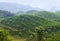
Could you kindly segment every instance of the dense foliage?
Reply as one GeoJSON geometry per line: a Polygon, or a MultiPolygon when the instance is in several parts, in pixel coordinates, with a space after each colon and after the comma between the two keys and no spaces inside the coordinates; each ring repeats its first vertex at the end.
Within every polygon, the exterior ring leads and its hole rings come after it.
{"type": "MultiPolygon", "coordinates": [[[[37,41],[60,41],[60,35],[59,35],[60,33],[59,33],[60,32],[60,23],[57,22],[56,21],[59,21],[60,22],[60,18],[59,15],[56,14],[51,12],[47,12],[47,11],[41,11],[39,12],[39,11],[36,11],[36,12],[35,11],[29,11],[21,15],[18,15],[18,16],[12,16],[12,17],[7,12],[4,12],[5,13],[5,15],[4,15],[5,18],[7,16],[7,17],[10,17],[5,19],[0,22],[0,26],[2,26],[2,28],[10,32],[11,35],[15,35],[15,36],[17,35],[26,39],[27,41],[36,41],[37,40],[37,41]],[[38,28],[37,31],[36,28],[38,28]],[[8,15],[6,15],[6,14],[8,14],[8,15]],[[41,28],[43,28],[41,29],[41,28]],[[5,15],[6,15],[6,16],[5,15]]],[[[2,18],[0,18],[1,20],[2,18]]],[[[2,36],[3,34],[1,35],[2,36]]],[[[0,13],[2,15],[2,14],[0,13]]],[[[2,12],[2,11],[1,11],[2,12]]],[[[5,33],[5,32],[4,32],[5,33]]],[[[5,35],[5,34],[4,34],[5,35]]],[[[6,36],[7,37],[7,36],[6,36]]],[[[1,38],[0,38],[1,39],[1,38]]]]}
{"type": "Polygon", "coordinates": [[[0,30],[0,41],[10,41],[8,37],[8,33],[4,30],[0,30]]]}

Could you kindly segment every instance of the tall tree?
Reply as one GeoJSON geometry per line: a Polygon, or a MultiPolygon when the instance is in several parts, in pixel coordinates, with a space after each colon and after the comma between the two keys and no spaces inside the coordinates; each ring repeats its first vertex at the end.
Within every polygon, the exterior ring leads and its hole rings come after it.
{"type": "Polygon", "coordinates": [[[45,33],[43,28],[38,28],[36,29],[37,35],[37,41],[45,41],[45,33]]]}

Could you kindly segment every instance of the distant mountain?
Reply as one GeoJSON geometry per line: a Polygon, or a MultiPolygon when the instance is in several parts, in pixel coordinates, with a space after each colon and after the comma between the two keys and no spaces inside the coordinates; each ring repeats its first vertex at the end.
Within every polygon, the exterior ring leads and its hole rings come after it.
{"type": "Polygon", "coordinates": [[[4,10],[14,12],[22,11],[33,10],[40,10],[40,8],[34,8],[30,6],[21,4],[13,3],[9,3],[1,2],[0,5],[0,10],[4,10]]]}
{"type": "Polygon", "coordinates": [[[55,14],[56,13],[45,11],[41,11],[34,14],[37,15],[38,15],[45,18],[52,19],[54,19],[60,17],[55,14]]]}
{"type": "Polygon", "coordinates": [[[39,16],[44,18],[49,19],[56,21],[60,21],[60,12],[54,12],[56,13],[47,11],[40,11],[34,10],[30,10],[26,12],[16,13],[18,14],[22,15],[21,14],[33,15],[39,16]]]}
{"type": "Polygon", "coordinates": [[[60,20],[60,16],[59,15],[54,13],[55,12],[43,11],[39,11],[35,12],[31,13],[32,12],[28,13],[27,14],[39,16],[47,19],[55,20],[57,20],[55,21],[60,20]]]}
{"type": "Polygon", "coordinates": [[[4,18],[13,16],[13,13],[6,11],[4,11],[0,10],[0,18],[4,18]]]}
{"type": "Polygon", "coordinates": [[[25,13],[30,13],[39,12],[37,10],[30,10],[25,13]]]}
{"type": "Polygon", "coordinates": [[[0,21],[3,19],[14,16],[14,14],[10,12],[6,11],[4,11],[0,10],[0,21]]]}
{"type": "Polygon", "coordinates": [[[20,11],[14,14],[17,15],[28,14],[30,14],[38,12],[38,10],[29,10],[25,12],[21,11],[20,11]]]}

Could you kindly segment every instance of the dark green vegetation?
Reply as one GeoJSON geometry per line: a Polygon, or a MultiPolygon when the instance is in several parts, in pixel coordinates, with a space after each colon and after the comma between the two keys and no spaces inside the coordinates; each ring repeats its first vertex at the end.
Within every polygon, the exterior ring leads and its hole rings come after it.
{"type": "Polygon", "coordinates": [[[12,17],[11,16],[9,18],[6,18],[7,19],[1,20],[0,25],[3,29],[7,30],[11,35],[14,35],[14,36],[19,36],[19,37],[22,37],[26,39],[26,41],[60,41],[60,37],[59,37],[60,36],[59,34],[60,34],[60,21],[57,20],[60,20],[60,18],[58,14],[52,12],[47,12],[47,11],[40,11],[40,12],[38,11],[35,12],[35,11],[31,11],[31,12],[30,11],[27,12],[26,13],[24,12],[24,14],[22,13],[22,15],[18,15],[18,16],[12,16],[12,17]],[[41,28],[43,28],[41,29],[41,28]],[[58,22],[57,21],[58,21],[58,22]],[[59,22],[59,23],[58,22],[59,22]]]}
{"type": "Polygon", "coordinates": [[[0,21],[5,18],[7,18],[13,16],[13,13],[6,11],[0,10],[0,21]]]}
{"type": "Polygon", "coordinates": [[[47,20],[43,18],[42,18],[39,16],[27,15],[22,15],[18,16],[12,17],[4,20],[3,19],[1,23],[7,26],[12,27],[12,29],[20,30],[24,30],[28,29],[26,30],[33,29],[36,27],[41,26],[50,25],[51,23],[51,26],[53,22],[55,25],[55,22],[53,21],[47,20]]]}
{"type": "Polygon", "coordinates": [[[4,30],[0,30],[0,41],[10,41],[8,37],[8,33],[4,30]]]}
{"type": "Polygon", "coordinates": [[[6,11],[4,11],[0,10],[0,17],[8,17],[13,16],[13,13],[6,11]]]}

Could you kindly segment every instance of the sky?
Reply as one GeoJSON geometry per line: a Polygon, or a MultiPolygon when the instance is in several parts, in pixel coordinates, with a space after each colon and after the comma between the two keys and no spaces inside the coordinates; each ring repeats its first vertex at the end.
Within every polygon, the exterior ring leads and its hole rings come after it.
{"type": "Polygon", "coordinates": [[[42,9],[50,11],[48,10],[60,10],[60,0],[0,0],[0,2],[4,2],[15,3],[27,5],[34,7],[37,7],[42,9]]]}

